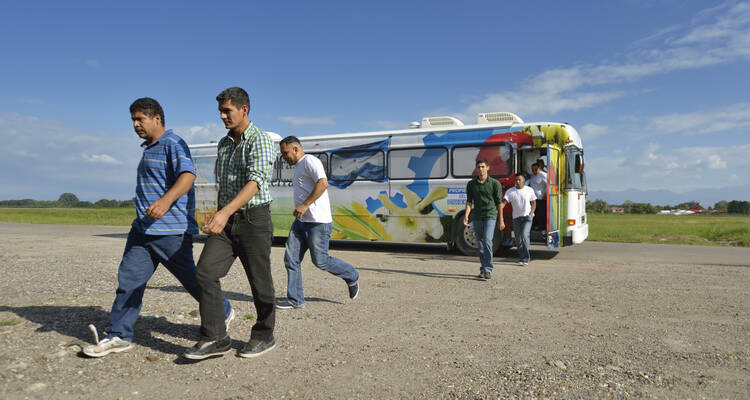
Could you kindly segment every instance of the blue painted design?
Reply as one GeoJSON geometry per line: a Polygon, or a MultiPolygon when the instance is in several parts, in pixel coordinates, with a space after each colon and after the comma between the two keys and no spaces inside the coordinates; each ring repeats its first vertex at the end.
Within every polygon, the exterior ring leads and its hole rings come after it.
{"type": "MultiPolygon", "coordinates": [[[[354,170],[350,171],[345,175],[334,175],[333,170],[329,180],[329,184],[340,189],[344,189],[350,185],[356,180],[367,180],[377,182],[386,182],[385,165],[376,165],[369,162],[366,162],[354,170]]],[[[372,156],[373,150],[387,151],[389,146],[389,138],[381,141],[355,146],[332,149],[331,152],[346,150],[346,152],[336,154],[336,157],[347,159],[367,158],[372,156]],[[356,150],[364,150],[362,151],[354,151],[356,150]]]]}
{"type": "Polygon", "coordinates": [[[366,209],[372,214],[374,214],[376,210],[382,207],[383,207],[383,205],[380,199],[376,198],[369,197],[365,200],[366,204],[366,209]]]}

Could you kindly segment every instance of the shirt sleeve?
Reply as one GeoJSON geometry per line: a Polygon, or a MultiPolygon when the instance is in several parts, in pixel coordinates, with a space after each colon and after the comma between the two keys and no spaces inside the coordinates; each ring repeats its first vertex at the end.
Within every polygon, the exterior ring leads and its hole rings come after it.
{"type": "Polygon", "coordinates": [[[311,157],[308,163],[308,171],[310,175],[313,180],[313,183],[317,183],[321,179],[327,179],[323,165],[321,161],[316,157],[312,155],[308,155],[306,156],[311,157]]]}
{"type": "Polygon", "coordinates": [[[275,158],[273,143],[269,135],[259,131],[256,135],[253,145],[249,150],[248,161],[248,169],[247,180],[256,182],[259,187],[269,184],[275,158]]]}
{"type": "Polygon", "coordinates": [[[501,203],[503,199],[502,192],[502,185],[496,179],[495,184],[495,192],[494,196],[495,204],[496,206],[500,204],[501,203]]]}
{"type": "Polygon", "coordinates": [[[179,175],[186,172],[196,175],[194,164],[187,144],[182,139],[174,140],[170,137],[168,140],[168,151],[167,155],[169,163],[168,164],[171,168],[170,172],[176,180],[179,175]]]}
{"type": "Polygon", "coordinates": [[[466,202],[467,204],[471,203],[473,206],[473,194],[471,190],[471,185],[472,181],[469,181],[466,186],[466,202]]]}

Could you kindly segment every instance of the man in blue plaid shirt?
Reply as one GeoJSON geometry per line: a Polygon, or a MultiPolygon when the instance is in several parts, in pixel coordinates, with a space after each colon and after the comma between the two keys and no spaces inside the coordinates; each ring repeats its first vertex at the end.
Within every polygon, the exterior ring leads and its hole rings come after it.
{"type": "Polygon", "coordinates": [[[218,210],[206,223],[202,230],[209,236],[198,262],[196,274],[201,291],[200,311],[201,317],[200,341],[185,353],[185,358],[200,359],[227,354],[231,349],[231,340],[226,332],[222,310],[222,294],[220,279],[226,276],[235,258],[239,256],[249,281],[257,314],[257,321],[253,327],[250,340],[238,354],[242,357],[253,357],[261,355],[275,347],[274,331],[275,321],[275,295],[271,272],[270,257],[273,233],[269,206],[272,199],[268,190],[276,154],[273,142],[269,135],[254,125],[248,118],[250,106],[248,94],[242,88],[232,87],[221,92],[217,97],[221,119],[229,131],[218,143],[216,173],[218,185],[218,210]]]}

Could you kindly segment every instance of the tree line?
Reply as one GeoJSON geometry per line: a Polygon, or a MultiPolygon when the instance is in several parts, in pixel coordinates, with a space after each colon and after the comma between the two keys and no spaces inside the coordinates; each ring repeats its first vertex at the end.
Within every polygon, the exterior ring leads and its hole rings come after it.
{"type": "Polygon", "coordinates": [[[135,207],[135,198],[128,200],[121,201],[112,199],[101,199],[95,202],[85,201],[81,201],[74,193],[64,193],[56,200],[35,200],[31,199],[11,200],[4,200],[0,201],[0,207],[35,208],[131,208],[135,207]]]}
{"type": "MultiPolygon", "coordinates": [[[[695,201],[684,202],[673,206],[669,205],[661,206],[648,203],[637,203],[628,200],[621,205],[616,205],[618,207],[623,207],[624,213],[631,214],[655,214],[662,210],[688,210],[700,204],[695,201]]],[[[725,211],[731,214],[750,214],[750,201],[733,200],[729,201],[722,200],[718,202],[712,207],[708,207],[708,210],[725,211]]],[[[586,202],[587,212],[598,213],[607,213],[611,212],[611,207],[615,205],[610,205],[606,201],[600,200],[595,200],[586,202]]]]}

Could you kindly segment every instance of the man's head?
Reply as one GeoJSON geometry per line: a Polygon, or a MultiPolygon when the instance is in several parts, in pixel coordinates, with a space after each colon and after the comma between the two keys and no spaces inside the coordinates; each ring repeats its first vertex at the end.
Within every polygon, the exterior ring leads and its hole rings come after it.
{"type": "Polygon", "coordinates": [[[533,175],[537,175],[539,172],[539,168],[540,168],[538,164],[537,163],[533,163],[531,167],[531,172],[532,170],[533,175]]]}
{"type": "Polygon", "coordinates": [[[523,188],[524,187],[525,179],[524,175],[520,173],[517,173],[515,177],[515,187],[519,189],[523,188]]]}
{"type": "Polygon", "coordinates": [[[305,154],[300,143],[299,139],[294,136],[289,136],[281,140],[280,145],[280,150],[285,161],[290,165],[295,165],[305,154]]]}
{"type": "Polygon", "coordinates": [[[250,104],[249,97],[246,91],[238,87],[231,87],[221,92],[216,98],[220,113],[220,117],[227,129],[234,130],[244,129],[249,123],[248,115],[250,108],[250,104]]]}
{"type": "Polygon", "coordinates": [[[480,178],[485,179],[487,177],[489,169],[489,164],[487,160],[485,159],[477,159],[475,163],[476,168],[479,174],[480,178]]]}
{"type": "Polygon", "coordinates": [[[158,102],[151,98],[140,98],[133,102],[130,107],[131,118],[133,122],[133,126],[135,131],[138,136],[150,142],[157,140],[164,132],[164,113],[162,108],[158,102]]]}

